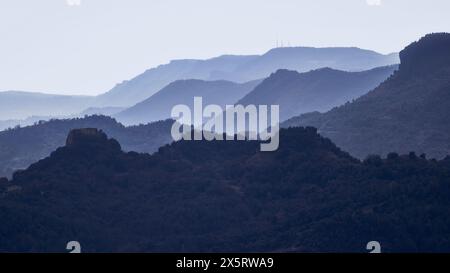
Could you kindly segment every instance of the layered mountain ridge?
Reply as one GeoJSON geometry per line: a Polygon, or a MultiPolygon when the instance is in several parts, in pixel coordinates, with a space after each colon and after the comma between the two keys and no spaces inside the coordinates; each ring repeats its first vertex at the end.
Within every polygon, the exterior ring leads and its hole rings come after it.
{"type": "Polygon", "coordinates": [[[279,105],[280,109],[280,119],[282,121],[304,113],[316,111],[325,112],[355,99],[367,93],[384,81],[397,69],[397,66],[393,66],[381,67],[366,71],[356,72],[349,72],[327,68],[323,68],[303,73],[299,73],[295,71],[283,70],[279,70],[266,79],[251,92],[237,102],[237,104],[248,105],[279,105]]]}
{"type": "Polygon", "coordinates": [[[450,33],[437,33],[428,35],[407,47],[400,53],[401,63],[397,72],[377,88],[353,102],[334,109],[324,114],[314,113],[303,115],[287,121],[283,126],[313,126],[318,128],[321,134],[331,139],[340,147],[358,157],[363,158],[370,154],[376,154],[385,155],[390,152],[406,153],[413,151],[426,154],[431,157],[442,158],[450,154],[450,56],[450,33]]]}
{"type": "Polygon", "coordinates": [[[301,47],[284,47],[273,49],[262,55],[251,55],[247,56],[225,55],[205,60],[178,60],[150,69],[130,80],[123,82],[107,92],[97,97],[95,106],[110,106],[129,107],[148,98],[169,84],[177,80],[195,79],[208,81],[223,80],[242,83],[264,78],[279,69],[286,69],[304,72],[325,67],[349,71],[361,71],[375,68],[381,66],[393,65],[398,63],[398,54],[394,53],[386,55],[380,54],[373,51],[356,48],[323,48],[301,47]]]}

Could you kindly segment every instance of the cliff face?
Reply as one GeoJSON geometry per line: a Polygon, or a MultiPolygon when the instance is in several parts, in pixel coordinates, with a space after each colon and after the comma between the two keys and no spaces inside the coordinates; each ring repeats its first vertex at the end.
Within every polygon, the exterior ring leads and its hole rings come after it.
{"type": "Polygon", "coordinates": [[[66,141],[66,146],[74,146],[81,143],[86,142],[92,141],[95,142],[102,142],[107,140],[107,138],[106,134],[102,132],[102,131],[95,128],[82,128],[84,129],[80,129],[72,130],[69,134],[66,141]]]}
{"type": "Polygon", "coordinates": [[[71,148],[88,148],[99,147],[108,149],[114,151],[121,151],[121,147],[119,143],[114,139],[108,139],[107,135],[101,130],[94,128],[83,128],[79,129],[75,129],[69,132],[66,142],[66,147],[71,148]]]}

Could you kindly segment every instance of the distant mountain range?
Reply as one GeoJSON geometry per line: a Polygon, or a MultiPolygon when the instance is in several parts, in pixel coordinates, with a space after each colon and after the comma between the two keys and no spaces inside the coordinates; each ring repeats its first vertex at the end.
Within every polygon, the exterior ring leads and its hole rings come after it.
{"type": "Polygon", "coordinates": [[[437,33],[428,35],[407,47],[400,53],[401,63],[398,71],[376,89],[352,103],[336,108],[324,114],[313,113],[294,118],[286,122],[283,126],[313,126],[319,129],[320,134],[330,138],[340,147],[354,155],[362,158],[370,154],[378,154],[385,155],[392,151],[403,153],[414,151],[436,158],[442,158],[450,154],[450,33],[437,33]]]}
{"type": "Polygon", "coordinates": [[[150,153],[156,152],[159,147],[172,142],[170,131],[173,121],[169,120],[154,123],[140,126],[126,127],[109,117],[101,116],[90,116],[83,118],[53,120],[46,122],[40,122],[36,125],[8,130],[0,132],[0,177],[5,176],[10,176],[15,171],[19,169],[25,169],[31,164],[50,155],[51,152],[64,145],[67,135],[72,129],[90,127],[101,129],[117,139],[120,140],[125,151],[132,151],[150,153]]]}
{"type": "Polygon", "coordinates": [[[206,60],[178,60],[148,70],[134,78],[117,85],[111,90],[97,97],[94,106],[112,106],[129,107],[148,98],[169,84],[177,80],[190,79],[197,79],[209,81],[224,80],[242,83],[267,77],[272,73],[280,69],[288,69],[302,72],[325,67],[349,71],[362,71],[377,67],[390,65],[399,63],[398,54],[383,55],[372,51],[355,48],[322,48],[301,47],[275,48],[262,55],[240,56],[226,55],[206,60]]]}
{"type": "MultiPolygon", "coordinates": [[[[42,122],[47,121],[54,119],[67,119],[82,118],[88,116],[97,115],[112,116],[117,113],[122,111],[126,108],[116,107],[90,107],[86,109],[85,108],[82,112],[78,112],[74,114],[56,115],[38,116],[34,115],[24,119],[14,119],[0,120],[0,131],[17,127],[22,127],[31,126],[42,122]]],[[[49,107],[48,112],[53,111],[49,107]]],[[[58,107],[62,107],[65,105],[63,104],[58,107]]]]}
{"type": "Polygon", "coordinates": [[[399,63],[398,53],[394,53],[385,55],[372,51],[353,47],[331,47],[325,48],[303,47],[283,47],[273,49],[262,55],[238,67],[227,79],[239,82],[248,79],[263,78],[267,77],[272,73],[280,69],[294,70],[300,73],[327,67],[334,69],[352,72],[368,70],[378,67],[391,65],[399,63]]]}
{"type": "Polygon", "coordinates": [[[76,96],[56,95],[18,91],[8,91],[4,92],[0,92],[0,120],[14,120],[25,119],[34,116],[61,116],[68,115],[80,112],[89,107],[94,102],[94,97],[84,96],[76,96]]]}
{"type": "Polygon", "coordinates": [[[236,104],[249,105],[280,105],[280,119],[283,120],[305,113],[315,111],[324,112],[353,100],[367,93],[384,81],[397,69],[396,65],[377,68],[368,71],[358,72],[348,72],[336,70],[329,68],[324,68],[304,73],[299,73],[295,71],[281,70],[274,73],[243,98],[236,104]]]}
{"type": "Polygon", "coordinates": [[[234,71],[236,67],[249,61],[258,56],[239,56],[226,55],[206,60],[176,60],[172,61],[168,64],[161,65],[155,68],[150,69],[130,80],[125,81],[117,85],[109,91],[97,97],[95,105],[100,106],[112,106],[129,107],[150,97],[157,92],[171,83],[178,80],[198,79],[207,80],[225,80],[225,78],[213,77],[214,74],[219,71],[234,71]]]}
{"type": "Polygon", "coordinates": [[[112,116],[126,109],[127,108],[119,107],[92,107],[85,109],[85,110],[78,114],[75,115],[81,117],[86,116],[97,115],[112,116]]]}
{"type": "Polygon", "coordinates": [[[376,157],[360,162],[339,149],[329,140],[319,136],[314,128],[292,128],[280,132],[280,149],[275,152],[260,152],[257,141],[181,141],[162,148],[154,155],[121,152],[120,143],[95,129],[71,130],[64,147],[58,149],[47,158],[35,163],[25,171],[17,172],[12,181],[0,178],[0,252],[65,252],[67,241],[80,241],[83,252],[367,252],[366,243],[375,240],[381,242],[383,252],[450,252],[450,187],[450,158],[440,161],[430,161],[412,154],[407,156],[390,155],[387,160],[376,157]]]}
{"type": "MultiPolygon", "coordinates": [[[[355,48],[327,48],[290,47],[273,49],[262,55],[237,56],[225,55],[205,60],[178,60],[150,69],[130,80],[122,82],[109,91],[96,97],[52,95],[37,93],[12,91],[0,92],[0,129],[11,127],[21,124],[22,126],[31,124],[40,117],[44,119],[76,116],[84,111],[88,114],[99,114],[112,115],[127,107],[130,107],[147,99],[168,85],[178,80],[186,80],[195,79],[207,81],[231,81],[239,83],[249,82],[267,77],[272,73],[280,69],[288,69],[303,72],[325,67],[349,71],[361,71],[398,63],[398,54],[383,55],[372,51],[355,48]]],[[[151,118],[156,121],[159,118],[151,118]]]]}
{"type": "Polygon", "coordinates": [[[22,127],[26,126],[30,126],[37,123],[41,121],[45,121],[49,120],[53,118],[57,118],[58,117],[46,116],[31,116],[25,119],[18,119],[0,120],[0,131],[2,131],[8,129],[22,127]]]}
{"type": "Polygon", "coordinates": [[[123,124],[144,124],[149,122],[171,118],[171,111],[174,106],[180,104],[188,105],[193,110],[194,97],[202,97],[204,105],[213,104],[219,105],[223,108],[227,105],[234,104],[257,86],[261,81],[257,80],[241,84],[221,80],[217,81],[189,80],[179,80],[170,84],[154,95],[147,99],[113,116],[123,124]]]}

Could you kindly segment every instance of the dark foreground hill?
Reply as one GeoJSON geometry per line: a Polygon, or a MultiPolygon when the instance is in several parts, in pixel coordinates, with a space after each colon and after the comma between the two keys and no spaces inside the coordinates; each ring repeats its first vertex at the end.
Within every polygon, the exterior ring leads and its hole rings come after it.
{"type": "Polygon", "coordinates": [[[338,146],[354,155],[362,158],[370,154],[380,154],[385,155],[392,151],[403,153],[414,151],[426,154],[431,157],[442,158],[450,154],[450,34],[446,33],[431,34],[408,46],[400,53],[401,63],[398,71],[376,89],[352,103],[334,109],[324,114],[314,113],[305,115],[289,120],[283,126],[313,126],[319,129],[320,133],[334,141],[338,146]]]}
{"type": "Polygon", "coordinates": [[[413,155],[405,156],[390,155],[388,159],[373,157],[362,163],[341,151],[330,141],[319,136],[314,128],[292,128],[281,132],[280,149],[275,152],[259,152],[259,142],[219,141],[181,141],[162,148],[154,155],[121,152],[119,143],[94,129],[71,131],[66,145],[24,171],[15,174],[12,181],[0,180],[0,251],[64,252],[67,241],[78,240],[85,252],[183,252],[281,252],[288,251],[311,252],[365,252],[367,242],[375,240],[380,242],[384,252],[450,252],[450,158],[440,161],[430,161],[413,155]]]}
{"type": "Polygon", "coordinates": [[[73,129],[89,127],[99,128],[120,141],[125,151],[131,151],[151,153],[156,151],[159,147],[172,141],[170,132],[173,121],[171,120],[157,122],[145,125],[126,127],[109,117],[103,116],[91,116],[83,118],[53,120],[46,122],[40,122],[35,125],[21,128],[12,129],[0,132],[0,177],[5,176],[10,176],[15,170],[27,168],[31,164],[50,155],[51,152],[64,145],[68,133],[73,129]]]}

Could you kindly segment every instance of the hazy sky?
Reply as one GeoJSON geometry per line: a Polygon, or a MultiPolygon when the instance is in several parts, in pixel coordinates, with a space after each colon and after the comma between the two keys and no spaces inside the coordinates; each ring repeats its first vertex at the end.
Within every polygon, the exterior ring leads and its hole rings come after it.
{"type": "Polygon", "coordinates": [[[275,46],[277,39],[283,40],[285,45],[320,46],[356,46],[386,53],[398,51],[411,42],[430,32],[450,32],[450,0],[81,0],[81,5],[68,5],[79,0],[0,0],[0,90],[20,90],[70,94],[96,94],[106,92],[117,83],[131,78],[147,69],[172,59],[187,58],[206,58],[223,54],[260,54],[275,46]]]}

